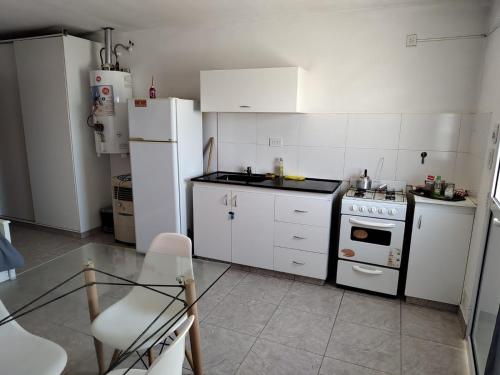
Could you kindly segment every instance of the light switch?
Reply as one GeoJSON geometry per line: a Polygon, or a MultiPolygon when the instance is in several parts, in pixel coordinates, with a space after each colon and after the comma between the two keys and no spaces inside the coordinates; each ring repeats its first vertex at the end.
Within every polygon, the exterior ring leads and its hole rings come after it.
{"type": "Polygon", "coordinates": [[[283,145],[283,138],[281,137],[270,137],[269,140],[269,146],[272,147],[282,147],[283,145]]]}

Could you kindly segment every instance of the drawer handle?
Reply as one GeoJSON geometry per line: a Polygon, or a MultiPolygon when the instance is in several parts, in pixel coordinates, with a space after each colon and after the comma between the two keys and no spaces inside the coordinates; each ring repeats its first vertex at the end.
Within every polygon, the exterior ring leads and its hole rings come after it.
{"type": "Polygon", "coordinates": [[[308,213],[308,211],[304,210],[295,209],[294,212],[297,213],[308,213]]]}
{"type": "Polygon", "coordinates": [[[251,108],[251,106],[249,105],[241,105],[238,107],[243,108],[251,108]]]}
{"type": "Polygon", "coordinates": [[[303,240],[307,238],[305,237],[295,235],[293,235],[293,238],[299,240],[303,240]]]}
{"type": "Polygon", "coordinates": [[[352,266],[353,270],[363,273],[373,275],[379,275],[383,274],[383,271],[381,270],[373,270],[364,268],[357,265],[353,265],[355,266],[352,266]]]}
{"type": "Polygon", "coordinates": [[[292,263],[296,265],[305,265],[305,262],[301,262],[293,260],[292,263]]]}

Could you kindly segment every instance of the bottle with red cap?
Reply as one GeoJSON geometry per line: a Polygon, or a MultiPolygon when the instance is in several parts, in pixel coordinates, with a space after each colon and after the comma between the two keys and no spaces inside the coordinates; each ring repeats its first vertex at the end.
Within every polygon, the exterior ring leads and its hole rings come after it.
{"type": "Polygon", "coordinates": [[[150,99],[156,99],[156,89],[154,83],[154,76],[152,76],[151,86],[149,90],[149,95],[150,99]]]}

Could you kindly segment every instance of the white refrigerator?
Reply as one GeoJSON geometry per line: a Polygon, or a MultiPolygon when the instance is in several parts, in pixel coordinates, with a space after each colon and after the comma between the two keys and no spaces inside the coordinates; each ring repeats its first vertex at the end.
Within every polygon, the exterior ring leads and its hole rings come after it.
{"type": "Polygon", "coordinates": [[[136,244],[137,251],[145,253],[156,235],[163,232],[173,232],[188,235],[192,234],[192,186],[190,178],[203,174],[202,118],[196,102],[176,98],[166,99],[130,99],[128,103],[131,168],[133,192],[136,244]]]}

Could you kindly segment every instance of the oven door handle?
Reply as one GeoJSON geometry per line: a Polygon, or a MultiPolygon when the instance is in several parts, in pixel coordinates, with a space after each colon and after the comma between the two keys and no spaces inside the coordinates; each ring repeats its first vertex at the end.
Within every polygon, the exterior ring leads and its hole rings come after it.
{"type": "Polygon", "coordinates": [[[352,267],[355,271],[367,274],[375,275],[379,275],[383,274],[383,271],[381,270],[375,270],[367,269],[357,265],[353,265],[352,267]]]}
{"type": "Polygon", "coordinates": [[[371,222],[354,218],[349,218],[349,222],[352,224],[362,225],[363,226],[377,228],[392,228],[396,227],[396,224],[392,223],[381,223],[371,222]]]}

